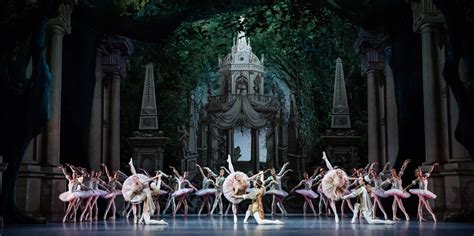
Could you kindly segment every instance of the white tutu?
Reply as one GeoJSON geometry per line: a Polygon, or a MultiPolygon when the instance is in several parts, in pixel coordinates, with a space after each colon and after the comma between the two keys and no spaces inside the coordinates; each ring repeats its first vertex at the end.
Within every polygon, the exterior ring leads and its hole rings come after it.
{"type": "Polygon", "coordinates": [[[337,200],[341,197],[348,185],[347,181],[344,181],[347,179],[347,175],[343,170],[339,169],[332,169],[334,170],[329,170],[324,176],[321,183],[322,189],[322,190],[326,196],[330,199],[337,200]],[[342,178],[337,175],[338,170],[342,172],[342,178]]]}
{"type": "Polygon", "coordinates": [[[410,193],[408,193],[408,192],[397,189],[392,189],[385,191],[385,195],[388,196],[397,196],[402,198],[406,198],[410,197],[410,193]]]}
{"type": "Polygon", "coordinates": [[[410,189],[409,192],[416,195],[421,196],[427,199],[434,199],[438,196],[437,195],[428,190],[418,189],[410,189]]]}
{"type": "Polygon", "coordinates": [[[100,189],[95,189],[97,190],[92,190],[94,194],[94,196],[103,196],[108,194],[108,192],[100,189]]]}
{"type": "Polygon", "coordinates": [[[245,173],[237,171],[227,176],[223,184],[223,193],[227,200],[235,204],[241,203],[240,202],[244,199],[235,199],[234,194],[238,195],[242,195],[246,194],[248,187],[248,177],[245,173]]]}
{"type": "Polygon", "coordinates": [[[215,194],[217,190],[212,188],[207,188],[209,189],[202,189],[196,192],[195,195],[202,196],[206,195],[215,194]]]}
{"type": "Polygon", "coordinates": [[[297,193],[309,198],[314,199],[320,196],[314,192],[315,191],[303,189],[299,189],[295,191],[297,193]]]}
{"type": "Polygon", "coordinates": [[[280,190],[271,190],[269,191],[268,191],[264,194],[276,195],[274,196],[284,198],[288,196],[288,193],[286,191],[280,190]]]}
{"type": "Polygon", "coordinates": [[[172,196],[175,197],[179,197],[185,195],[194,191],[194,189],[190,188],[184,188],[179,190],[178,190],[174,192],[173,192],[172,196]]]}
{"type": "Polygon", "coordinates": [[[154,189],[153,188],[152,193],[154,196],[166,195],[168,192],[164,190],[158,189],[154,189]]]}
{"type": "Polygon", "coordinates": [[[108,199],[115,196],[122,195],[122,192],[119,190],[113,190],[112,192],[108,192],[104,195],[102,195],[103,198],[108,199]]]}
{"type": "Polygon", "coordinates": [[[68,191],[64,192],[59,195],[59,199],[64,202],[68,202],[76,198],[76,196],[72,193],[68,191]]]}
{"type": "Polygon", "coordinates": [[[91,190],[87,190],[85,191],[79,191],[72,193],[78,198],[86,198],[90,197],[94,195],[94,192],[91,190]]]}
{"type": "MultiPolygon", "coordinates": [[[[132,188],[133,184],[133,178],[136,176],[138,176],[140,180],[140,181],[144,181],[148,179],[149,178],[145,175],[141,174],[138,174],[130,176],[124,181],[121,191],[123,196],[126,201],[130,201],[134,194],[134,191],[136,191],[132,188]]],[[[147,186],[148,185],[143,186],[146,188],[147,186]]]]}

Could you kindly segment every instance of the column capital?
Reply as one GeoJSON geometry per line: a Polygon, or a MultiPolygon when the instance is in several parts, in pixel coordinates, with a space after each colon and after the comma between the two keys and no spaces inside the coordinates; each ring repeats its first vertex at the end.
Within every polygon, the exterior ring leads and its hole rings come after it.
{"type": "Polygon", "coordinates": [[[371,32],[360,30],[358,38],[354,44],[355,51],[359,54],[361,62],[361,71],[362,75],[366,74],[370,71],[383,71],[385,67],[385,62],[384,49],[389,46],[387,44],[388,38],[384,34],[376,32],[371,32]]]}
{"type": "Polygon", "coordinates": [[[57,31],[58,33],[63,35],[66,34],[70,34],[72,29],[71,24],[71,16],[73,8],[73,4],[66,4],[62,3],[59,7],[57,11],[57,13],[55,17],[48,20],[48,27],[52,27],[52,29],[57,31]]]}
{"type": "Polygon", "coordinates": [[[132,54],[133,50],[133,45],[130,39],[122,36],[108,36],[102,41],[104,45],[102,65],[103,65],[103,71],[108,75],[117,75],[121,77],[119,78],[124,78],[126,73],[126,58],[132,54]]]}
{"type": "Polygon", "coordinates": [[[441,25],[445,23],[444,17],[431,0],[406,0],[411,3],[411,7],[413,14],[413,31],[418,32],[422,32],[424,25],[441,25]]]}

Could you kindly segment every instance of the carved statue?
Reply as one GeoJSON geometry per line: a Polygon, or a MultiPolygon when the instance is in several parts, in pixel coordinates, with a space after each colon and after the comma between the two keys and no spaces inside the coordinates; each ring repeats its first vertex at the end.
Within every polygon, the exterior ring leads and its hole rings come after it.
{"type": "Polygon", "coordinates": [[[242,155],[241,154],[241,150],[240,146],[238,146],[234,148],[234,156],[233,154],[232,162],[238,161],[242,155]]]}
{"type": "Polygon", "coordinates": [[[177,129],[178,131],[181,135],[179,139],[181,145],[183,156],[186,156],[188,152],[188,145],[189,137],[189,133],[184,125],[180,125],[182,126],[178,126],[177,129]]]}

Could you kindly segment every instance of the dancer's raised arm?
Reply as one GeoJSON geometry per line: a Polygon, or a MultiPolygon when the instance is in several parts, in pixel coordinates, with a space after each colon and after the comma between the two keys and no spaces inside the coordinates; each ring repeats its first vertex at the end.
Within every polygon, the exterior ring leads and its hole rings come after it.
{"type": "Polygon", "coordinates": [[[207,167],[203,167],[203,169],[204,169],[209,173],[210,173],[215,179],[218,175],[214,173],[211,169],[207,167]]]}
{"type": "Polygon", "coordinates": [[[61,165],[57,167],[60,168],[62,171],[67,180],[71,181],[72,179],[71,177],[67,172],[64,167],[65,166],[63,166],[61,165]]]}
{"type": "Polygon", "coordinates": [[[208,177],[204,174],[204,173],[200,165],[198,164],[196,164],[197,167],[203,178],[204,179],[208,177]]]}
{"type": "Polygon", "coordinates": [[[402,177],[407,166],[411,161],[412,160],[408,159],[406,160],[405,160],[399,172],[398,176],[401,177],[402,177]]]}
{"type": "Polygon", "coordinates": [[[151,176],[145,169],[140,168],[138,169],[148,177],[152,177],[151,176]]]}
{"type": "Polygon", "coordinates": [[[109,180],[113,179],[113,177],[110,173],[108,168],[104,163],[100,164],[103,166],[106,174],[109,180]]]}
{"type": "Polygon", "coordinates": [[[291,162],[286,162],[282,167],[279,173],[278,172],[278,176],[283,176],[285,172],[286,169],[290,163],[291,162]]]}
{"type": "Polygon", "coordinates": [[[256,180],[256,178],[260,176],[260,175],[264,173],[265,172],[261,171],[256,174],[248,178],[251,180],[256,180]]]}
{"type": "Polygon", "coordinates": [[[325,152],[323,152],[323,156],[322,158],[325,162],[328,169],[328,170],[332,170],[334,169],[330,162],[329,161],[327,157],[325,152]]]}
{"type": "Polygon", "coordinates": [[[431,177],[431,174],[433,171],[435,167],[439,165],[438,163],[434,163],[432,167],[431,168],[428,173],[425,174],[425,175],[427,179],[430,175],[431,177]]]}
{"type": "Polygon", "coordinates": [[[291,172],[294,170],[291,169],[289,169],[283,172],[283,173],[278,176],[283,177],[289,173],[287,172],[291,172]]]}
{"type": "Polygon", "coordinates": [[[313,173],[313,175],[309,178],[313,179],[317,178],[316,177],[322,169],[321,167],[317,167],[313,173]]]}
{"type": "Polygon", "coordinates": [[[175,167],[171,166],[168,167],[171,168],[173,172],[178,178],[182,178],[182,177],[176,169],[175,167]]]}
{"type": "Polygon", "coordinates": [[[162,171],[160,170],[158,170],[157,173],[162,175],[163,176],[167,178],[170,178],[170,175],[168,175],[162,171]]]}

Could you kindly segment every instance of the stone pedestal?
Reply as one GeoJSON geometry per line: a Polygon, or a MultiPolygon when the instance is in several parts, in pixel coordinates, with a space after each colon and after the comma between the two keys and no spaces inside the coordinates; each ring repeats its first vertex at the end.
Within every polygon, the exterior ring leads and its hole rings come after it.
{"type": "Polygon", "coordinates": [[[133,160],[134,158],[136,169],[141,168],[145,170],[150,174],[153,175],[154,171],[160,170],[164,170],[163,161],[163,156],[164,146],[169,138],[165,137],[134,137],[128,138],[133,148],[133,160]]]}
{"type": "MultiPolygon", "coordinates": [[[[6,170],[7,166],[7,164],[5,163],[3,163],[3,156],[0,156],[0,196],[2,193],[2,186],[3,180],[2,175],[3,177],[3,172],[6,170]]],[[[0,228],[4,227],[3,226],[3,219],[1,215],[0,217],[0,228]]]]}

